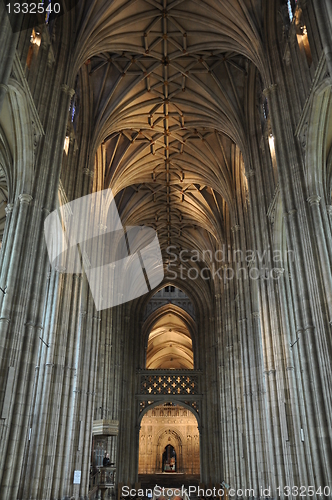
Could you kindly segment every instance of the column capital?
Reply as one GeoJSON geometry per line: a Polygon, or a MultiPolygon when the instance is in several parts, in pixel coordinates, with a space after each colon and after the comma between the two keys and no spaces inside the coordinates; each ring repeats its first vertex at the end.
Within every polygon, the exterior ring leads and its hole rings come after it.
{"type": "Polygon", "coordinates": [[[256,173],[257,172],[253,169],[249,169],[248,173],[247,171],[246,173],[246,177],[248,178],[253,177],[256,173]]]}
{"type": "Polygon", "coordinates": [[[105,224],[99,223],[98,226],[98,228],[101,232],[106,233],[107,229],[107,226],[105,224]]]}
{"type": "Polygon", "coordinates": [[[89,168],[84,168],[83,170],[83,174],[92,177],[94,176],[94,172],[88,169],[89,168]]]}
{"type": "Polygon", "coordinates": [[[20,194],[18,198],[19,198],[21,204],[25,204],[29,205],[33,198],[32,196],[24,193],[20,194]]]}
{"type": "Polygon", "coordinates": [[[278,87],[278,85],[276,84],[271,84],[271,85],[263,90],[263,93],[265,97],[269,97],[271,94],[276,92],[278,87]]]}
{"type": "Polygon", "coordinates": [[[0,90],[3,90],[5,94],[6,93],[7,93],[9,89],[9,86],[3,83],[0,83],[0,90]]]}
{"type": "Polygon", "coordinates": [[[269,376],[270,375],[274,375],[276,374],[276,370],[272,368],[273,369],[267,370],[266,369],[263,373],[269,376]]]}
{"type": "Polygon", "coordinates": [[[31,320],[30,320],[26,322],[25,325],[26,326],[31,327],[29,328],[33,328],[36,327],[35,323],[31,320]]]}
{"type": "Polygon", "coordinates": [[[56,266],[55,268],[56,272],[60,274],[64,274],[66,270],[67,269],[63,266],[56,266]]]}
{"type": "Polygon", "coordinates": [[[70,98],[75,94],[75,90],[71,88],[66,84],[62,84],[60,87],[61,91],[69,95],[70,97],[70,98]]]}
{"type": "Polygon", "coordinates": [[[7,207],[6,205],[5,210],[6,216],[13,212],[14,206],[13,204],[7,204],[7,207]]]}
{"type": "Polygon", "coordinates": [[[297,209],[292,209],[290,210],[288,211],[290,212],[284,212],[283,217],[285,218],[295,215],[297,213],[297,209]]]}
{"type": "Polygon", "coordinates": [[[283,275],[285,273],[285,269],[283,268],[274,268],[274,271],[275,273],[278,277],[283,275]]]}
{"type": "Polygon", "coordinates": [[[260,312],[252,312],[252,317],[256,318],[260,318],[260,312]]]}
{"type": "Polygon", "coordinates": [[[319,205],[321,200],[321,197],[318,195],[312,195],[306,200],[309,202],[310,206],[315,205],[319,205]]]}
{"type": "Polygon", "coordinates": [[[234,233],[235,232],[240,231],[241,227],[241,226],[237,224],[231,227],[231,231],[234,233]]]}
{"type": "Polygon", "coordinates": [[[10,318],[4,317],[0,317],[0,324],[3,322],[9,324],[11,320],[10,318]]]}
{"type": "Polygon", "coordinates": [[[310,332],[314,332],[315,330],[315,326],[311,324],[306,324],[304,327],[303,332],[305,333],[310,332]]]}
{"type": "Polygon", "coordinates": [[[332,216],[332,205],[328,205],[327,208],[327,213],[332,216]]]}

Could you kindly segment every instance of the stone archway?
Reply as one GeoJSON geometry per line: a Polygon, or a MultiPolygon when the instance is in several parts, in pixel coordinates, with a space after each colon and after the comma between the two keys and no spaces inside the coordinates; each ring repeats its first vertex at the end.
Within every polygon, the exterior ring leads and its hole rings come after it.
{"type": "Polygon", "coordinates": [[[160,472],[164,472],[163,467],[162,459],[163,453],[167,446],[172,446],[176,453],[177,462],[176,465],[176,472],[182,472],[182,464],[183,460],[182,455],[182,440],[180,434],[176,430],[168,429],[160,433],[157,445],[157,460],[156,467],[160,472]]]}
{"type": "MultiPolygon", "coordinates": [[[[158,291],[156,295],[150,299],[146,308],[147,311],[149,307],[154,310],[148,314],[142,326],[142,351],[141,366],[148,369],[167,368],[191,369],[199,365],[199,353],[197,347],[197,331],[195,319],[185,310],[181,306],[181,299],[178,300],[180,304],[168,303],[163,303],[163,297],[164,289],[158,291]],[[172,344],[173,348],[169,350],[169,356],[167,356],[167,350],[162,350],[164,338],[164,347],[168,344],[172,344]],[[152,350],[150,344],[154,344],[152,350]],[[173,357],[173,363],[169,360],[173,357]]],[[[186,298],[187,308],[191,305],[193,307],[189,298],[184,294],[186,298]]],[[[179,293],[184,293],[176,287],[175,290],[179,293]]]]}
{"type": "Polygon", "coordinates": [[[193,412],[180,404],[162,403],[147,411],[142,419],[139,440],[139,463],[138,474],[157,474],[162,473],[162,461],[163,453],[167,445],[171,445],[175,449],[177,461],[176,473],[200,475],[200,450],[198,421],[193,412]]]}

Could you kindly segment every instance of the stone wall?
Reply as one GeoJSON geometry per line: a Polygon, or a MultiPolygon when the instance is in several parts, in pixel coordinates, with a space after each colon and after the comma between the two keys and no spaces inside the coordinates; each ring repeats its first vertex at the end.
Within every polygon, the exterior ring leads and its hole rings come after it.
{"type": "Polygon", "coordinates": [[[175,449],[177,462],[176,472],[196,474],[200,473],[199,432],[195,416],[188,409],[178,406],[171,406],[166,404],[158,406],[153,409],[148,411],[142,420],[139,443],[139,474],[152,473],[162,473],[162,456],[166,446],[170,444],[175,449]]]}

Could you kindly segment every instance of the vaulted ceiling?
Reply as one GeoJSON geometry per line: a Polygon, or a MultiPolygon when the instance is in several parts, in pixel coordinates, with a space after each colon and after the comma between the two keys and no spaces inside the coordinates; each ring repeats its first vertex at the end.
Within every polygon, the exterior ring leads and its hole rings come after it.
{"type": "Polygon", "coordinates": [[[81,27],[78,37],[76,59],[87,68],[92,98],[93,130],[92,148],[96,151],[101,143],[103,162],[104,188],[112,187],[123,222],[132,225],[145,224],[156,228],[163,250],[174,243],[179,248],[212,248],[214,239],[222,243],[227,210],[234,213],[237,183],[234,164],[241,161],[240,151],[246,157],[248,136],[245,108],[248,97],[247,92],[248,70],[253,64],[265,72],[264,53],[261,37],[262,15],[261,0],[119,0],[104,2],[99,0],[91,3],[88,9],[83,1],[78,23],[81,27]]]}
{"type": "Polygon", "coordinates": [[[166,314],[156,321],[149,336],[146,357],[146,368],[151,369],[193,369],[194,365],[193,360],[192,340],[186,324],[179,317],[174,314],[166,314]]]}

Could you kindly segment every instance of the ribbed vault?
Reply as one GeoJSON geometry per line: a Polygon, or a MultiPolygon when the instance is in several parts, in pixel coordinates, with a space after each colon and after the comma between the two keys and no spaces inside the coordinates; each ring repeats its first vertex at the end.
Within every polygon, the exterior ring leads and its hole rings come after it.
{"type": "Polygon", "coordinates": [[[178,315],[168,313],[156,321],[149,336],[146,358],[146,368],[153,369],[193,369],[193,359],[192,340],[188,329],[184,321],[180,319],[178,315]]]}
{"type": "Polygon", "coordinates": [[[235,160],[248,160],[248,135],[245,111],[248,94],[248,74],[252,64],[265,71],[261,34],[262,5],[260,0],[236,0],[232,2],[218,0],[132,0],[126,1],[119,0],[107,4],[96,0],[87,11],[83,1],[81,16],[86,18],[78,34],[77,59],[81,63],[89,85],[91,116],[93,123],[91,148],[96,158],[96,186],[112,189],[123,223],[127,225],[147,225],[157,230],[165,263],[167,258],[166,249],[175,244],[179,253],[182,249],[213,250],[224,243],[227,224],[237,224],[235,160]]]}
{"type": "Polygon", "coordinates": [[[159,59],[158,41],[165,33],[158,31],[160,23],[181,34],[178,40],[174,38],[172,52],[173,59],[179,55],[197,53],[204,50],[236,53],[241,54],[253,61],[263,74],[268,72],[265,60],[262,38],[262,21],[264,9],[262,0],[188,0],[120,0],[109,2],[109,0],[83,0],[79,4],[80,10],[77,20],[76,64],[81,65],[91,56],[110,50],[133,51],[159,59]]]}
{"type": "Polygon", "coordinates": [[[188,134],[187,143],[184,148],[181,142],[173,143],[171,153],[167,156],[163,142],[157,144],[157,148],[151,153],[149,140],[146,134],[137,134],[130,143],[125,132],[120,132],[110,139],[106,146],[105,154],[106,168],[113,173],[114,190],[116,194],[116,188],[124,188],[117,194],[116,201],[124,223],[129,224],[147,224],[157,230],[162,249],[178,241],[180,248],[210,248],[209,240],[223,241],[223,225],[225,202],[220,193],[225,185],[225,192],[231,192],[227,185],[232,183],[229,163],[223,153],[228,144],[226,138],[213,132],[205,132],[204,136],[188,134]],[[218,191],[211,188],[211,185],[218,186],[218,191]]]}

